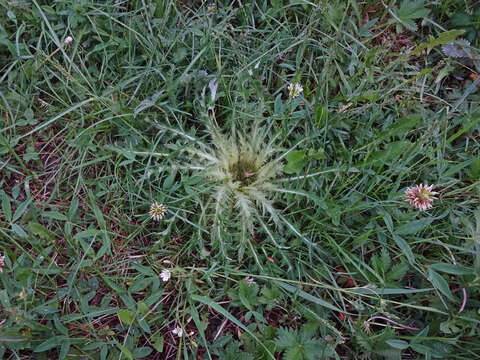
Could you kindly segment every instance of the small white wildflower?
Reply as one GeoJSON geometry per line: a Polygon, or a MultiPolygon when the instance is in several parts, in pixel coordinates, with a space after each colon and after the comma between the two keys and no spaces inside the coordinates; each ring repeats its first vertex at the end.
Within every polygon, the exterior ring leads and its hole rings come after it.
{"type": "Polygon", "coordinates": [[[287,88],[289,91],[289,95],[291,98],[295,98],[299,96],[302,91],[303,93],[303,87],[299,84],[301,83],[290,83],[287,88]]]}
{"type": "Polygon", "coordinates": [[[244,280],[247,284],[249,286],[251,286],[255,284],[255,280],[253,278],[249,277],[245,277],[244,280]]]}
{"type": "Polygon", "coordinates": [[[73,42],[73,37],[69,36],[64,40],[63,45],[66,46],[73,42]]]}
{"type": "Polygon", "coordinates": [[[164,282],[167,282],[170,278],[171,276],[171,272],[167,269],[165,269],[161,272],[160,276],[164,282]]]}
{"type": "Polygon", "coordinates": [[[1,255],[0,256],[0,273],[4,272],[3,271],[3,268],[5,264],[4,259],[5,261],[5,256],[1,255]]]}
{"type": "Polygon", "coordinates": [[[178,336],[178,337],[182,337],[183,335],[183,329],[179,326],[177,326],[173,331],[172,329],[172,333],[178,336]]]}
{"type": "Polygon", "coordinates": [[[150,216],[154,221],[158,221],[162,219],[166,212],[166,206],[162,204],[158,204],[157,202],[153,202],[150,208],[150,210],[149,212],[150,216]]]}

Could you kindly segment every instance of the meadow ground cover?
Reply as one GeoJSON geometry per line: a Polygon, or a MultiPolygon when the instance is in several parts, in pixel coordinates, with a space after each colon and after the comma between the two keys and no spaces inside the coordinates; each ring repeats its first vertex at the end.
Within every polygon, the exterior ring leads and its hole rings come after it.
{"type": "Polygon", "coordinates": [[[88,1],[0,0],[0,357],[7,359],[296,359],[480,359],[480,77],[480,3],[476,1],[270,0],[214,1],[176,0],[88,1]]]}

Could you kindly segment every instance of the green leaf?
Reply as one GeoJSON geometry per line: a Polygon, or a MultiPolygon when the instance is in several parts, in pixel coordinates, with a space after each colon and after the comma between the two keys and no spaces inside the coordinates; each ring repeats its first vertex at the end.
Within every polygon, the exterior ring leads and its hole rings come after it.
{"type": "Polygon", "coordinates": [[[402,350],[406,349],[409,347],[409,343],[403,340],[397,339],[389,339],[391,340],[386,340],[386,343],[394,348],[402,350]]]}
{"type": "Polygon", "coordinates": [[[238,326],[246,332],[256,340],[258,344],[259,344],[268,352],[270,359],[276,360],[272,353],[268,350],[260,339],[247,327],[243,324],[236,318],[221,306],[209,298],[201,296],[195,295],[191,295],[190,297],[192,300],[200,302],[208,306],[217,312],[221,314],[230,320],[230,321],[238,326]]]}
{"type": "Polygon", "coordinates": [[[115,342],[117,347],[118,347],[121,352],[127,359],[132,360],[134,359],[132,353],[129,349],[122,345],[116,340],[114,339],[115,342]]]}
{"type": "Polygon", "coordinates": [[[277,284],[285,289],[290,292],[294,293],[299,296],[307,300],[322,306],[338,312],[344,313],[346,312],[328,302],[310,294],[291,285],[283,282],[278,281],[277,284]]]}
{"type": "Polygon", "coordinates": [[[120,294],[125,292],[125,291],[122,287],[118,285],[113,281],[102,273],[100,272],[98,272],[99,276],[102,277],[103,281],[116,293],[120,294]]]}
{"type": "Polygon", "coordinates": [[[74,237],[76,240],[88,238],[99,235],[103,234],[103,232],[97,229],[90,228],[90,229],[85,230],[77,233],[74,237]]]}
{"type": "Polygon", "coordinates": [[[413,265],[415,262],[414,255],[408,243],[401,237],[395,234],[394,233],[393,238],[393,239],[402,252],[406,257],[410,264],[413,265]]]}
{"type": "Polygon", "coordinates": [[[134,321],[136,317],[135,311],[134,313],[133,311],[126,309],[120,309],[117,314],[122,322],[127,325],[131,325],[134,321]]]}
{"type": "Polygon", "coordinates": [[[420,44],[412,51],[412,55],[421,55],[422,51],[426,49],[430,50],[437,46],[445,45],[455,40],[459,36],[460,36],[466,32],[463,30],[450,30],[439,34],[437,38],[431,37],[428,43],[424,43],[426,42],[420,44]]]}
{"type": "Polygon", "coordinates": [[[430,225],[434,218],[430,217],[426,217],[418,220],[414,220],[404,224],[395,230],[395,234],[400,235],[409,235],[418,233],[421,230],[430,225]]]}
{"type": "Polygon", "coordinates": [[[424,0],[404,0],[400,8],[398,15],[403,19],[417,19],[425,17],[429,14],[430,10],[424,7],[424,0]]]}
{"type": "Polygon", "coordinates": [[[57,211],[48,211],[50,212],[45,212],[41,215],[44,217],[46,217],[61,221],[66,221],[69,219],[64,215],[57,211]]]}
{"type": "Polygon", "coordinates": [[[394,265],[388,273],[387,272],[386,279],[388,281],[394,281],[402,279],[405,275],[408,269],[408,265],[405,263],[401,262],[394,265]]]}
{"type": "Polygon", "coordinates": [[[33,349],[34,352],[43,352],[49,350],[58,346],[61,344],[62,337],[57,336],[53,336],[40,344],[33,349]]]}
{"type": "Polygon", "coordinates": [[[453,296],[448,285],[447,281],[439,274],[430,268],[428,269],[429,275],[427,279],[431,282],[433,286],[451,300],[454,301],[456,300],[453,296]]]}
{"type": "Polygon", "coordinates": [[[242,303],[247,309],[252,311],[253,310],[253,306],[255,306],[259,304],[259,300],[257,296],[259,289],[258,285],[256,284],[249,285],[246,281],[240,281],[239,286],[239,290],[238,292],[239,298],[242,303]]]}
{"type": "Polygon", "coordinates": [[[464,168],[470,165],[479,159],[469,159],[449,168],[445,173],[441,174],[440,179],[447,178],[453,175],[454,175],[460,171],[464,168]]]}
{"type": "Polygon", "coordinates": [[[439,358],[437,357],[444,358],[442,353],[440,353],[432,347],[425,345],[426,344],[414,343],[416,344],[411,344],[411,349],[423,355],[425,355],[425,359],[433,357],[439,358]]]}
{"type": "Polygon", "coordinates": [[[134,349],[132,353],[132,356],[136,359],[142,359],[148,357],[152,352],[153,351],[152,348],[145,346],[141,347],[139,347],[134,349]]]}
{"type": "Polygon", "coordinates": [[[7,194],[3,191],[0,194],[2,202],[1,200],[3,214],[8,222],[11,222],[12,220],[12,215],[10,199],[7,194]]]}
{"type": "Polygon", "coordinates": [[[15,212],[13,216],[12,222],[14,222],[18,220],[23,214],[28,206],[31,202],[33,198],[30,198],[26,200],[20,205],[19,205],[15,212]]]}
{"type": "MultiPolygon", "coordinates": [[[[190,308],[190,313],[197,329],[198,329],[200,335],[208,355],[209,359],[212,360],[209,349],[207,340],[206,339],[205,330],[207,326],[206,326],[205,322],[201,321],[199,317],[199,314],[195,306],[191,300],[189,302],[190,305],[189,310],[190,308]]],[[[163,346],[163,337],[162,339],[162,348],[163,346]]]]}
{"type": "Polygon", "coordinates": [[[133,293],[138,293],[144,290],[152,283],[153,279],[151,278],[144,278],[142,275],[141,277],[134,281],[134,282],[129,288],[129,293],[135,294],[133,293]]]}
{"type": "Polygon", "coordinates": [[[472,163],[467,171],[467,174],[470,180],[473,182],[480,180],[480,158],[478,158],[472,163]]]}
{"type": "Polygon", "coordinates": [[[318,127],[323,126],[322,124],[326,123],[326,122],[328,118],[328,111],[321,105],[317,105],[315,109],[314,116],[314,125],[318,127]]]}
{"type": "Polygon", "coordinates": [[[17,224],[15,223],[13,224],[12,225],[12,229],[19,237],[24,238],[28,237],[28,234],[23,230],[24,229],[17,224]]]}
{"type": "Polygon", "coordinates": [[[55,328],[63,335],[68,335],[68,330],[61,322],[56,314],[55,313],[54,318],[53,316],[54,320],[55,328]]]}
{"type": "Polygon", "coordinates": [[[335,353],[333,348],[327,344],[324,340],[320,339],[308,339],[302,343],[304,351],[304,359],[308,360],[329,359],[335,356],[335,353]]]}
{"type": "Polygon", "coordinates": [[[308,155],[310,157],[316,160],[322,160],[327,158],[327,157],[324,150],[322,149],[318,150],[309,150],[308,155]]]}
{"type": "Polygon", "coordinates": [[[101,347],[100,356],[100,360],[105,360],[107,359],[108,351],[108,347],[109,346],[105,345],[101,347]]]}
{"type": "Polygon", "coordinates": [[[391,214],[385,213],[383,217],[383,219],[390,233],[393,233],[393,221],[390,215],[391,214]]]}
{"type": "Polygon", "coordinates": [[[406,140],[391,142],[385,145],[383,150],[379,150],[374,153],[371,157],[370,161],[366,162],[373,162],[377,161],[384,162],[395,160],[411,148],[412,144],[411,142],[406,140]]]}
{"type": "Polygon", "coordinates": [[[314,360],[328,358],[335,355],[333,349],[326,344],[326,342],[320,339],[311,338],[303,329],[300,335],[296,330],[282,327],[277,330],[277,337],[274,342],[279,350],[284,350],[283,359],[294,360],[296,359],[301,360],[314,360]]]}
{"type": "Polygon", "coordinates": [[[239,298],[242,303],[248,310],[252,311],[253,309],[251,305],[248,300],[242,292],[239,292],[239,298]]]}
{"type": "Polygon", "coordinates": [[[30,221],[29,226],[30,231],[33,235],[38,236],[43,239],[49,241],[53,241],[55,238],[54,234],[47,229],[39,223],[31,222],[30,221]]]}
{"type": "Polygon", "coordinates": [[[62,360],[66,358],[70,349],[71,343],[68,339],[67,339],[63,341],[60,348],[59,356],[59,360],[62,360]]]}
{"type": "Polygon", "coordinates": [[[409,115],[409,116],[401,118],[388,127],[385,131],[380,134],[379,140],[384,139],[395,136],[404,137],[408,131],[417,125],[422,119],[420,115],[409,115]]]}
{"type": "Polygon", "coordinates": [[[283,94],[279,93],[276,98],[274,102],[274,114],[277,115],[282,115],[284,111],[284,107],[282,101],[282,95],[283,94]]]}
{"type": "Polygon", "coordinates": [[[290,152],[286,155],[287,163],[284,167],[284,169],[283,169],[285,173],[290,174],[298,173],[304,168],[308,161],[306,154],[306,151],[295,151],[295,150],[290,152]]]}
{"type": "MultiPolygon", "coordinates": [[[[257,360],[265,360],[269,359],[268,353],[259,345],[257,345],[254,352],[254,359],[257,360]]],[[[270,340],[268,341],[264,341],[264,346],[268,349],[270,353],[275,353],[276,347],[274,341],[270,340]]]]}
{"type": "Polygon", "coordinates": [[[456,12],[451,18],[451,22],[453,26],[458,27],[468,27],[472,25],[473,21],[472,16],[464,12],[456,12]]]}
{"type": "Polygon", "coordinates": [[[435,270],[446,273],[454,275],[469,275],[474,274],[474,270],[459,265],[455,265],[447,263],[436,263],[430,265],[429,268],[435,270]]]}
{"type": "Polygon", "coordinates": [[[448,320],[450,321],[445,321],[441,323],[440,324],[440,331],[446,334],[455,334],[461,331],[462,329],[456,325],[455,320],[448,320]]]}
{"type": "Polygon", "coordinates": [[[142,301],[139,301],[137,304],[137,312],[142,315],[146,315],[148,313],[149,309],[146,303],[142,301]]]}
{"type": "Polygon", "coordinates": [[[285,350],[282,360],[302,360],[304,359],[303,355],[303,351],[302,347],[298,346],[291,347],[285,350]]]}
{"type": "Polygon", "coordinates": [[[179,47],[175,52],[173,56],[173,61],[174,63],[178,63],[180,62],[187,56],[188,52],[186,48],[184,47],[179,47]]]}
{"type": "Polygon", "coordinates": [[[148,276],[154,277],[158,276],[152,269],[152,268],[144,266],[140,264],[136,263],[133,264],[133,265],[135,269],[139,271],[141,273],[148,276]]]}
{"type": "Polygon", "coordinates": [[[299,336],[297,332],[293,329],[281,327],[277,330],[277,337],[275,340],[275,345],[281,350],[288,348],[293,347],[297,345],[299,341],[299,336]]]}
{"type": "Polygon", "coordinates": [[[163,352],[164,341],[163,337],[161,333],[157,333],[150,338],[150,341],[155,350],[161,353],[162,352],[163,352]]]}

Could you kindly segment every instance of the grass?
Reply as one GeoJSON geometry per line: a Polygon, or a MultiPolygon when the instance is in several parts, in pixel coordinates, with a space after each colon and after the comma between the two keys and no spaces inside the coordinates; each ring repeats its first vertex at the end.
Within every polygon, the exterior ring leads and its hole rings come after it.
{"type": "Polygon", "coordinates": [[[471,359],[480,356],[480,287],[480,166],[479,29],[474,17],[479,1],[288,1],[74,1],[0,1],[0,255],[4,256],[0,281],[0,354],[6,359],[342,359],[471,359]],[[417,184],[433,184],[438,195],[431,210],[418,211],[405,202],[404,190],[417,184]],[[155,201],[168,209],[162,220],[151,219],[148,212],[155,201]],[[452,56],[442,46],[464,38],[471,42],[452,43],[464,57],[452,56]],[[289,84],[300,83],[304,90],[296,97],[289,96],[289,84]],[[166,268],[172,276],[164,282],[166,268]]]}

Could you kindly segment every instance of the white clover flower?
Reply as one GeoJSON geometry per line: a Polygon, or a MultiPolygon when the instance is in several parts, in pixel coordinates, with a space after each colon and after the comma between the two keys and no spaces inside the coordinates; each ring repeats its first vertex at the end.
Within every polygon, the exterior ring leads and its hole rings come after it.
{"type": "Polygon", "coordinates": [[[178,337],[182,337],[183,335],[183,329],[179,326],[177,326],[173,331],[172,329],[172,333],[178,336],[178,337]]]}
{"type": "Polygon", "coordinates": [[[69,36],[64,40],[63,45],[66,46],[72,43],[73,41],[73,37],[69,36]]]}
{"type": "Polygon", "coordinates": [[[170,279],[171,275],[171,272],[167,269],[163,269],[160,275],[160,276],[164,282],[166,282],[170,279]]]}
{"type": "Polygon", "coordinates": [[[289,95],[291,98],[295,98],[299,96],[302,91],[303,93],[303,88],[300,83],[290,83],[287,88],[289,91],[289,95]]]}
{"type": "Polygon", "coordinates": [[[150,208],[150,210],[149,212],[150,216],[154,221],[158,221],[162,219],[166,212],[166,206],[162,204],[158,204],[157,202],[153,202],[150,208]]]}

